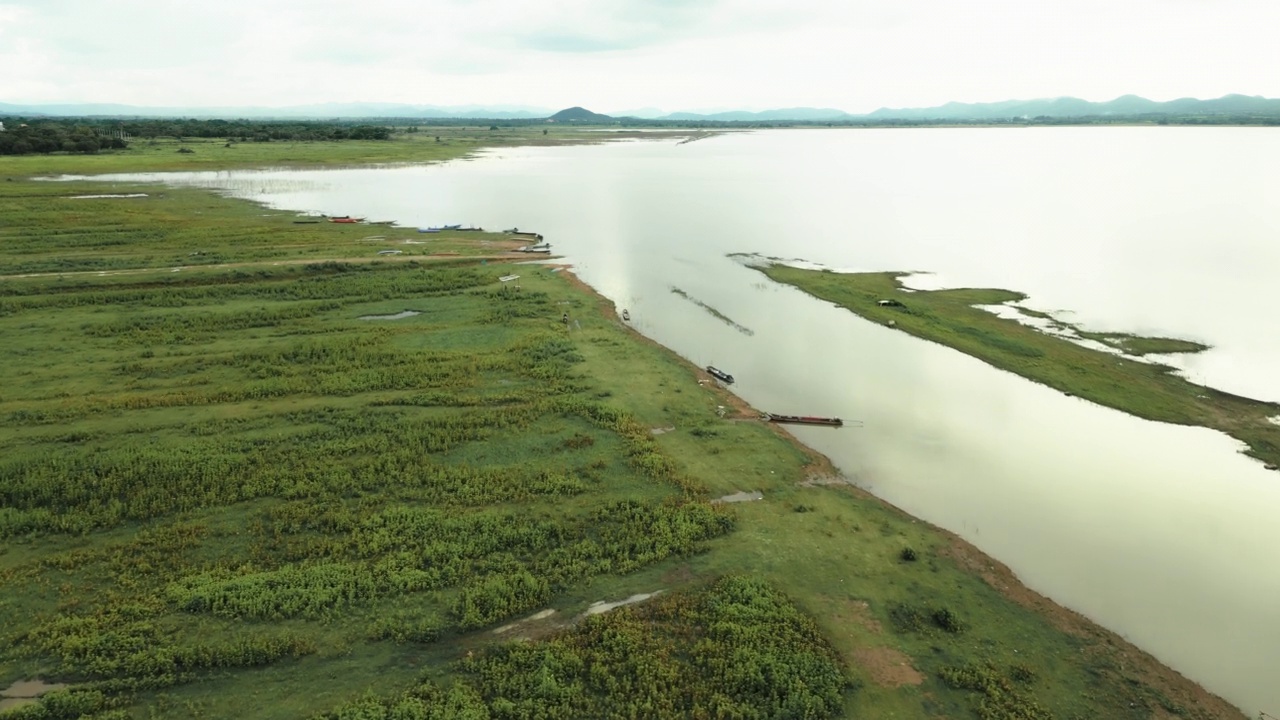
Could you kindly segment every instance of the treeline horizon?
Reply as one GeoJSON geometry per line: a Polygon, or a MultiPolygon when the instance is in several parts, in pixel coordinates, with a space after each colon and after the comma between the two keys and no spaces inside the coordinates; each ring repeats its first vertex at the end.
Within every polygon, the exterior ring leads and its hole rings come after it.
{"type": "Polygon", "coordinates": [[[46,154],[56,152],[94,153],[106,149],[126,149],[130,140],[170,137],[181,141],[187,138],[224,138],[229,142],[389,140],[394,128],[360,122],[293,120],[285,122],[209,119],[154,119],[15,117],[0,117],[4,130],[0,135],[0,155],[46,154]]]}

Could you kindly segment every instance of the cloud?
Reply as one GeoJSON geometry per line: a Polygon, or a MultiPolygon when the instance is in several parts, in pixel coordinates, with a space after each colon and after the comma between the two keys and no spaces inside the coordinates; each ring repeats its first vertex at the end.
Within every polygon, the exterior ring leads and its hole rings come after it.
{"type": "Polygon", "coordinates": [[[1237,93],[1280,95],[1269,29],[1280,24],[1280,3],[1190,0],[1048,0],[987,0],[980,8],[951,0],[595,0],[422,0],[220,0],[216,3],[180,3],[168,0],[0,0],[0,102],[114,102],[161,105],[275,105],[360,100],[437,104],[494,103],[561,105],[765,108],[792,105],[832,106],[857,112],[885,105],[901,106],[1072,94],[1099,100],[1130,92],[1160,97],[1237,93]]]}

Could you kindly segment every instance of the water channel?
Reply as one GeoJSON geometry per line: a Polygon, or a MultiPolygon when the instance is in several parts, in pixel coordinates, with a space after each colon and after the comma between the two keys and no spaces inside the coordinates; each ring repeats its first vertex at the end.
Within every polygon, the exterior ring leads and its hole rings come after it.
{"type": "Polygon", "coordinates": [[[331,170],[244,171],[143,177],[214,187],[280,208],[397,221],[389,236],[421,241],[412,228],[453,223],[540,231],[588,283],[629,311],[634,327],[700,365],[715,364],[736,375],[735,391],[756,407],[782,413],[828,415],[861,421],[861,427],[796,429],[796,434],[865,488],[916,516],[956,532],[1013,568],[1028,585],[1106,626],[1251,713],[1280,711],[1280,475],[1239,454],[1239,443],[1214,431],[1147,422],[1049,390],[942,347],[902,335],[770,281],[728,254],[746,252],[815,262],[838,269],[926,271],[931,284],[1004,287],[1029,293],[1028,305],[1098,329],[1187,337],[1214,346],[1202,355],[1172,359],[1193,380],[1254,397],[1280,401],[1280,333],[1273,328],[1280,305],[1280,132],[1263,128],[1032,128],[1020,129],[806,130],[731,134],[693,142],[645,141],[574,147],[502,149],[443,165],[331,170]],[[716,318],[701,305],[713,307],[733,322],[716,318]]]}

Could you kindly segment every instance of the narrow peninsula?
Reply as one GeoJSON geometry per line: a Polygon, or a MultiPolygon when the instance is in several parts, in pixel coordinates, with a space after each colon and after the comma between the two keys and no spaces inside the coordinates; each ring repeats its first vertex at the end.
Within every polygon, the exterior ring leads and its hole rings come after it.
{"type": "Polygon", "coordinates": [[[1177,374],[1172,367],[1145,359],[1147,355],[1204,351],[1206,346],[1186,340],[1087,331],[1053,319],[1047,314],[1011,305],[1027,298],[1021,293],[1000,289],[963,288],[938,290],[914,290],[903,287],[902,278],[913,273],[897,272],[841,273],[768,262],[755,266],[768,277],[844,308],[866,319],[967,354],[993,366],[1075,396],[1146,419],[1217,429],[1247,444],[1246,453],[1274,470],[1280,463],[1280,428],[1271,418],[1280,415],[1280,404],[1263,402],[1192,383],[1177,374]],[[984,309],[995,305],[1023,315],[1022,319],[984,309]],[[1040,321],[1050,332],[1031,325],[1025,318],[1040,321]]]}

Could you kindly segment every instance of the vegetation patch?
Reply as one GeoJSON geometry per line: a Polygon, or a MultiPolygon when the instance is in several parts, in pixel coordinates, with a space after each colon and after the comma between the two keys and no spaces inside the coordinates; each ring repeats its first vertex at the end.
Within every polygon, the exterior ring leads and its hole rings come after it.
{"type": "Polygon", "coordinates": [[[837,655],[826,642],[815,624],[779,591],[759,581],[737,576],[724,578],[708,588],[672,594],[583,619],[576,627],[536,643],[514,642],[484,650],[458,663],[461,678],[449,691],[429,683],[390,699],[366,698],[321,717],[416,717],[473,717],[551,717],[574,718],[683,717],[830,718],[840,715],[847,681],[837,655]]]}

